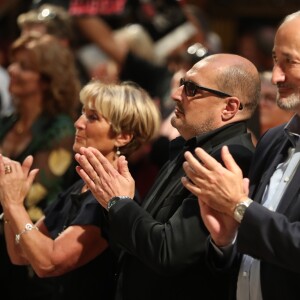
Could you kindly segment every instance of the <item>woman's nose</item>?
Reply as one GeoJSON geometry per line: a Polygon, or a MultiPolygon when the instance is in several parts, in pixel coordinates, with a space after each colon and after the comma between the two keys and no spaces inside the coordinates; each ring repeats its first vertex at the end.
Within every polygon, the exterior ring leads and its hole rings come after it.
{"type": "Polygon", "coordinates": [[[74,124],[75,128],[84,128],[84,123],[85,115],[83,114],[81,114],[75,122],[74,124]]]}

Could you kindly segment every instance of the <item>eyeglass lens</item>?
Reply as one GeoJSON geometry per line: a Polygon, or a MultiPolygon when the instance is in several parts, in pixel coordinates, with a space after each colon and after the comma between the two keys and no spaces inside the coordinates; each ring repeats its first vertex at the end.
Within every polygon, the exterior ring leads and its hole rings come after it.
{"type": "Polygon", "coordinates": [[[192,97],[195,96],[197,87],[194,83],[187,81],[185,81],[182,77],[180,80],[180,86],[184,85],[185,92],[188,97],[192,97]]]}

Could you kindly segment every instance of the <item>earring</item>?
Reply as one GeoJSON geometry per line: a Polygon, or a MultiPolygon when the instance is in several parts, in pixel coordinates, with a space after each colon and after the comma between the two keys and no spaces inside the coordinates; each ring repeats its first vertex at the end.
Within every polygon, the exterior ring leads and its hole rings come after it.
{"type": "Polygon", "coordinates": [[[122,154],[121,153],[119,149],[119,147],[117,147],[116,154],[118,157],[122,154]]]}

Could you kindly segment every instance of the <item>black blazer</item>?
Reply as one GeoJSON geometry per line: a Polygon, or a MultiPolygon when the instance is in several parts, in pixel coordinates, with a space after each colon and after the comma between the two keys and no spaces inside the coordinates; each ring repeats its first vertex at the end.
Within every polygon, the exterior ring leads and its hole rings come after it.
{"type": "Polygon", "coordinates": [[[120,270],[117,295],[116,299],[137,300],[149,299],[154,300],[180,299],[184,300],[193,299],[197,294],[199,299],[207,299],[220,300],[226,295],[228,286],[227,277],[215,278],[213,274],[209,272],[205,262],[205,246],[208,232],[201,220],[197,198],[182,186],[180,179],[184,174],[182,166],[184,160],[183,153],[186,149],[192,151],[198,146],[203,148],[219,160],[221,147],[227,144],[231,152],[246,174],[248,170],[254,149],[250,136],[247,132],[245,122],[240,122],[226,126],[207,134],[195,138],[187,142],[182,152],[178,157],[164,166],[148,195],[145,199],[141,207],[135,202],[130,200],[120,201],[109,210],[110,239],[123,249],[120,265],[120,270]]]}
{"type": "Polygon", "coordinates": [[[276,167],[287,156],[287,150],[292,144],[283,130],[284,124],[271,130],[266,133],[259,143],[258,143],[250,173],[251,191],[251,198],[258,202],[253,204],[247,209],[240,227],[237,239],[237,248],[240,252],[248,254],[261,260],[261,284],[263,299],[265,300],[300,299],[300,168],[298,167],[294,176],[283,196],[280,202],[276,212],[272,212],[260,205],[263,193],[276,167]]]}

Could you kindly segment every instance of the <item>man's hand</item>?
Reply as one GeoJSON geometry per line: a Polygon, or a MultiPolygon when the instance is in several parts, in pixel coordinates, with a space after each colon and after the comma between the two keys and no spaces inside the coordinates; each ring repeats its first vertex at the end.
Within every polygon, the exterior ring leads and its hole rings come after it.
{"type": "Polygon", "coordinates": [[[198,198],[198,204],[199,202],[201,216],[204,223],[210,233],[212,239],[217,246],[222,247],[232,244],[236,236],[239,223],[229,216],[223,213],[218,212],[207,205],[198,198]]]}
{"type": "Polygon", "coordinates": [[[194,151],[199,160],[198,160],[189,152],[185,153],[186,161],[183,166],[187,176],[182,178],[183,185],[198,197],[198,201],[201,215],[203,221],[210,233],[212,239],[216,245],[220,247],[230,245],[234,240],[236,236],[239,223],[233,219],[233,212],[237,204],[247,198],[249,182],[247,178],[243,179],[242,171],[238,166],[225,145],[222,149],[222,158],[226,168],[209,155],[202,149],[198,148],[194,151]]]}
{"type": "Polygon", "coordinates": [[[106,209],[110,199],[115,196],[127,196],[133,199],[135,188],[135,183],[129,171],[127,162],[124,156],[120,156],[118,159],[116,169],[97,149],[90,147],[86,148],[82,147],[75,157],[80,166],[77,166],[76,169],[79,175],[85,182],[99,203],[106,209]]]}
{"type": "Polygon", "coordinates": [[[182,178],[183,185],[193,193],[203,202],[215,210],[226,214],[232,217],[236,204],[247,198],[248,190],[245,190],[242,171],[238,166],[229,152],[228,147],[223,146],[221,155],[226,168],[225,168],[218,162],[201,148],[196,148],[195,153],[199,160],[198,160],[189,152],[185,153],[186,162],[184,162],[183,167],[187,176],[182,178]]]}

